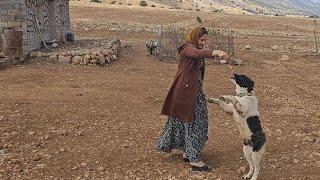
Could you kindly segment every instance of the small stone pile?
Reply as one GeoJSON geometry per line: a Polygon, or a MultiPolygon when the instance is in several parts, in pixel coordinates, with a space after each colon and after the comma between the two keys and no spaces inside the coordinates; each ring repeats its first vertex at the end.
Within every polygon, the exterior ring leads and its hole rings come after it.
{"type": "Polygon", "coordinates": [[[120,51],[121,47],[121,44],[119,39],[106,43],[100,46],[95,47],[92,49],[88,49],[72,50],[64,52],[55,53],[49,56],[49,61],[57,61],[60,63],[64,64],[83,65],[87,65],[92,66],[96,65],[101,66],[105,66],[116,60],[117,60],[117,56],[120,51]]]}
{"type": "Polygon", "coordinates": [[[40,51],[36,52],[32,52],[30,55],[31,58],[48,58],[50,62],[56,62],[64,64],[82,65],[95,66],[108,66],[112,62],[118,59],[117,57],[120,51],[121,47],[121,43],[119,39],[112,40],[102,39],[82,39],[70,44],[63,44],[57,45],[57,48],[53,48],[51,52],[42,52],[40,51]]]}

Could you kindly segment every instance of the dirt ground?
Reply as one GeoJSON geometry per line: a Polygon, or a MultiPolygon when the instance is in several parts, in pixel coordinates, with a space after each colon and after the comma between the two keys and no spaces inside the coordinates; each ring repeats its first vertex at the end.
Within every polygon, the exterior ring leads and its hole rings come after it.
{"type": "MultiPolygon", "coordinates": [[[[237,128],[230,116],[220,111],[216,106],[208,105],[209,115],[209,139],[203,151],[204,160],[216,169],[209,173],[190,173],[190,167],[181,159],[181,152],[175,151],[169,155],[155,151],[154,146],[168,117],[160,115],[160,110],[177,68],[177,64],[158,61],[148,55],[144,43],[154,37],[153,34],[113,32],[106,30],[93,30],[89,32],[73,26],[74,31],[78,37],[120,38],[124,44],[130,44],[131,48],[123,49],[118,60],[108,67],[89,67],[58,64],[42,60],[35,60],[27,64],[0,71],[0,179],[215,179],[226,180],[241,179],[244,167],[248,168],[242,154],[242,142],[237,128]]],[[[312,21],[307,19],[295,19],[215,14],[201,14],[218,25],[220,21],[230,28],[238,30],[242,35],[236,38],[237,56],[245,62],[244,66],[236,67],[236,72],[247,74],[255,80],[260,113],[262,124],[267,134],[267,152],[262,161],[260,180],[320,180],[320,90],[320,56],[311,56],[305,50],[313,51],[302,44],[312,39],[312,21]],[[269,50],[271,46],[277,44],[288,48],[282,52],[269,50]],[[287,54],[291,59],[282,63],[278,60],[283,54],[287,54]],[[250,44],[253,50],[243,50],[245,44],[250,44]],[[289,51],[289,46],[296,46],[304,47],[289,51]]],[[[128,23],[125,19],[116,17],[129,17],[130,22],[147,23],[144,15],[147,11],[132,8],[128,11],[113,7],[90,7],[71,5],[72,22],[77,22],[82,20],[96,22],[104,21],[102,14],[107,18],[109,11],[115,22],[128,23]]],[[[234,94],[234,88],[228,78],[228,66],[215,64],[208,61],[204,89],[207,96],[216,97],[223,94],[234,94]]],[[[198,16],[188,12],[163,10],[158,12],[153,12],[155,16],[161,16],[161,23],[172,23],[174,18],[181,17],[185,22],[198,16]]]]}

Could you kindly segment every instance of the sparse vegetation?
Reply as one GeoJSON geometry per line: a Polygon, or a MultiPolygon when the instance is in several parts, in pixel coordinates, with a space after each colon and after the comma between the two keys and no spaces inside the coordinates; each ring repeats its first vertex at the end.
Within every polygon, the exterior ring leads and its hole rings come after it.
{"type": "Polygon", "coordinates": [[[148,5],[146,1],[145,0],[141,0],[139,4],[139,5],[144,7],[148,5]]]}
{"type": "Polygon", "coordinates": [[[311,15],[311,16],[308,17],[310,18],[320,18],[320,16],[315,15],[311,15]]]}
{"type": "Polygon", "coordinates": [[[202,24],[203,21],[202,21],[201,17],[197,16],[196,19],[197,22],[201,24],[202,24]]]}
{"type": "Polygon", "coordinates": [[[101,0],[92,0],[89,2],[100,3],[101,3],[101,0]]]}

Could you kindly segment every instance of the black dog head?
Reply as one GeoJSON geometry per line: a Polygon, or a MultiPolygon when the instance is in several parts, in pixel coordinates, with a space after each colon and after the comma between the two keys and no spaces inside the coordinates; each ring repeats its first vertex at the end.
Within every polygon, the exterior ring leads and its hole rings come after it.
{"type": "Polygon", "coordinates": [[[248,76],[244,75],[233,74],[231,77],[231,81],[236,85],[236,92],[239,93],[246,93],[243,91],[247,91],[247,93],[251,93],[253,91],[254,87],[254,81],[249,78],[248,76]]]}

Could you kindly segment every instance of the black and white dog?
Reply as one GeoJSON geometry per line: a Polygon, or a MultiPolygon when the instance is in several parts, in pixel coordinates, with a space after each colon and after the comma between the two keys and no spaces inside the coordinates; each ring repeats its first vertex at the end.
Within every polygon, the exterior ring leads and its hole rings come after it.
{"type": "Polygon", "coordinates": [[[260,162],[265,151],[266,142],[266,138],[262,128],[260,124],[258,108],[258,101],[254,94],[254,82],[248,77],[244,75],[231,74],[231,80],[236,87],[236,96],[222,96],[218,99],[214,98],[209,98],[207,102],[217,104],[225,111],[229,113],[233,114],[234,120],[239,129],[241,135],[244,140],[243,147],[244,156],[249,164],[250,168],[249,172],[244,177],[244,179],[257,180],[260,169],[260,162]]]}

